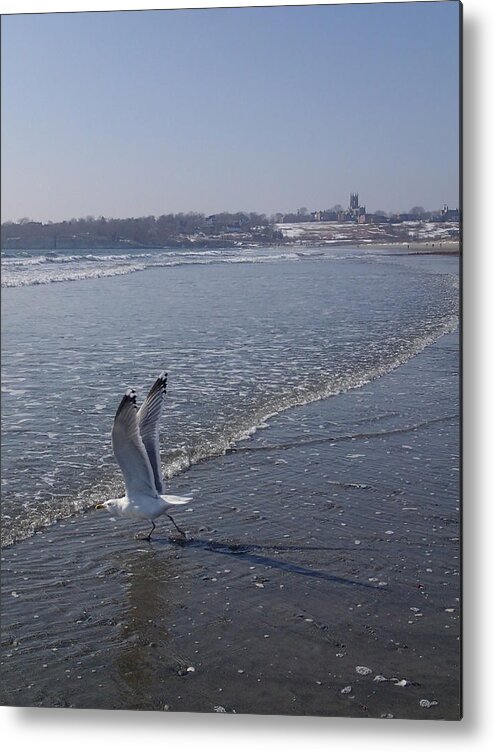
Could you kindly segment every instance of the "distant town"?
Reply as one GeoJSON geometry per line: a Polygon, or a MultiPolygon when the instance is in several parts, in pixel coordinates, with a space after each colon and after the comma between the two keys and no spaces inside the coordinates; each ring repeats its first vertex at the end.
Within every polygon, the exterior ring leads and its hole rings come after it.
{"type": "Polygon", "coordinates": [[[336,205],[329,209],[309,211],[305,206],[292,213],[270,215],[243,212],[233,213],[222,212],[208,216],[194,212],[122,219],[88,217],[59,222],[36,222],[28,218],[3,223],[1,227],[1,244],[3,250],[22,249],[44,249],[48,250],[96,248],[228,247],[234,245],[271,244],[300,244],[325,245],[329,243],[432,243],[459,243],[461,220],[459,209],[446,206],[439,210],[428,211],[417,205],[405,213],[387,213],[382,210],[367,212],[365,206],[360,204],[358,192],[350,193],[348,208],[336,205]]]}
{"type": "MultiPolygon", "coordinates": [[[[460,213],[458,208],[451,209],[446,205],[439,211],[426,212],[422,206],[413,207],[408,213],[388,214],[381,210],[371,213],[366,211],[365,206],[359,204],[359,193],[351,193],[348,209],[344,209],[340,204],[328,210],[310,212],[310,221],[323,221],[350,222],[362,224],[370,223],[374,224],[389,223],[399,223],[411,221],[429,221],[438,222],[453,221],[460,222],[460,213]]],[[[284,217],[283,221],[288,221],[284,217]]]]}

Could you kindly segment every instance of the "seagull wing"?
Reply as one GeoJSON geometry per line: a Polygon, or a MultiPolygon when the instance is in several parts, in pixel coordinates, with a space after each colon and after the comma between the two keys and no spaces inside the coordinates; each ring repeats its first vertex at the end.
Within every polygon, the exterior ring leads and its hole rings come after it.
{"type": "Polygon", "coordinates": [[[137,414],[137,420],[140,434],[150,462],[154,476],[154,481],[158,494],[163,493],[164,489],[161,468],[159,441],[159,424],[162,413],[167,383],[167,374],[162,372],[152,387],[137,414]]]}
{"type": "Polygon", "coordinates": [[[138,494],[146,494],[156,496],[156,489],[152,467],[139,431],[137,417],[136,394],[134,390],[128,389],[121,401],[115,417],[112,432],[112,443],[115,456],[123,474],[128,497],[138,494]]]}

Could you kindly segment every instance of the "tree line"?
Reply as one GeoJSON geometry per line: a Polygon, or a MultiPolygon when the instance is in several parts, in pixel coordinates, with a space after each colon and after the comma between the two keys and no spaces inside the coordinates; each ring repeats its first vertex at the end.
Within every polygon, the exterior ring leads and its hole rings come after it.
{"type": "Polygon", "coordinates": [[[279,234],[273,226],[273,220],[262,214],[241,212],[237,213],[229,213],[225,212],[208,216],[198,213],[183,213],[120,219],[90,216],[58,222],[37,222],[25,217],[16,222],[2,223],[1,234],[2,247],[61,248],[98,246],[103,247],[116,247],[124,245],[132,247],[159,247],[173,245],[184,245],[202,238],[206,244],[221,235],[247,234],[263,239],[276,239],[279,234]]]}

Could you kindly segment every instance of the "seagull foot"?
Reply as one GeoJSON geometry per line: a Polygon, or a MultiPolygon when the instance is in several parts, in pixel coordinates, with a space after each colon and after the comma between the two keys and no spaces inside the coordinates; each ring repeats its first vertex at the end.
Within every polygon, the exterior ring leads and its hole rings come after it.
{"type": "Polygon", "coordinates": [[[147,541],[151,541],[151,536],[150,534],[146,535],[142,534],[136,534],[135,537],[136,540],[147,541]]]}

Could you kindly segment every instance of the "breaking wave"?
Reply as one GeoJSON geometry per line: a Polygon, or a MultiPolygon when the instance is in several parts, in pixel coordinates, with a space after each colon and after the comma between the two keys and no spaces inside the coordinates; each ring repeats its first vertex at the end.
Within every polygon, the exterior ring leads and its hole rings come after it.
{"type": "MultiPolygon", "coordinates": [[[[192,264],[197,265],[247,263],[264,263],[297,260],[320,257],[309,253],[288,252],[275,249],[244,249],[230,249],[195,251],[159,251],[112,254],[104,253],[71,254],[55,253],[12,255],[6,253],[2,255],[2,287],[17,287],[86,280],[130,274],[154,267],[172,267],[192,264]]],[[[325,254],[325,258],[331,257],[325,254]]]]}

